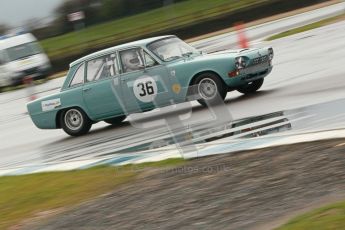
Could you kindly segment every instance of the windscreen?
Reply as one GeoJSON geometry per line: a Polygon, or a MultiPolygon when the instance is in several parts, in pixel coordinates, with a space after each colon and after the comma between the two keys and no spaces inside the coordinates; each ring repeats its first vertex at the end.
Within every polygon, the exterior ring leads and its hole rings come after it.
{"type": "Polygon", "coordinates": [[[199,53],[197,50],[181,40],[176,37],[170,37],[168,38],[156,41],[148,45],[148,49],[152,52],[162,60],[165,61],[169,61],[177,59],[194,54],[199,53]]]}
{"type": "Polygon", "coordinates": [[[8,57],[9,61],[13,61],[17,60],[34,55],[42,52],[40,46],[35,42],[30,42],[32,43],[27,43],[23,44],[13,47],[11,47],[6,50],[7,52],[8,57]]]}

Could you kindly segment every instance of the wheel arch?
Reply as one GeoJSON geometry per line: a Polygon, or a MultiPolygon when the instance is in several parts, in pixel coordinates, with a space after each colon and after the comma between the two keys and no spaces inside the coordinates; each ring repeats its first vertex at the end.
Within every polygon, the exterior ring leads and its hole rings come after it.
{"type": "Polygon", "coordinates": [[[63,108],[58,111],[55,118],[56,128],[61,129],[59,128],[63,128],[61,126],[60,117],[62,113],[69,109],[76,108],[81,110],[88,118],[89,119],[92,121],[90,118],[90,117],[87,113],[82,107],[78,106],[68,106],[70,107],[63,108]]]}
{"type": "Polygon", "coordinates": [[[218,77],[224,86],[224,87],[228,87],[225,82],[223,78],[220,75],[220,74],[213,70],[204,70],[202,71],[201,71],[195,74],[194,75],[191,79],[188,85],[189,89],[188,87],[187,95],[190,95],[191,91],[189,90],[191,90],[191,86],[195,83],[195,81],[197,78],[199,76],[206,73],[211,73],[218,77]]]}
{"type": "Polygon", "coordinates": [[[210,73],[214,74],[221,80],[224,85],[226,85],[225,81],[224,80],[220,75],[220,74],[213,70],[203,70],[205,71],[201,71],[195,74],[191,79],[189,83],[189,86],[191,86],[195,81],[197,77],[201,75],[206,73],[210,73]]]}

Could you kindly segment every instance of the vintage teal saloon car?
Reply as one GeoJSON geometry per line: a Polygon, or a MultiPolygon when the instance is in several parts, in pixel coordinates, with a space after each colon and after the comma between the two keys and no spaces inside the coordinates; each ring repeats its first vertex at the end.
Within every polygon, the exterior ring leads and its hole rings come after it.
{"type": "Polygon", "coordinates": [[[198,100],[200,104],[205,105],[210,104],[225,98],[228,91],[236,90],[245,94],[255,93],[262,85],[265,78],[272,70],[273,49],[269,47],[248,49],[230,50],[208,54],[198,51],[175,36],[161,36],[128,43],[103,50],[84,57],[70,64],[70,68],[60,92],[56,94],[41,98],[27,104],[28,113],[37,127],[43,129],[53,129],[62,128],[68,135],[77,136],[85,134],[90,130],[93,123],[104,121],[111,124],[121,123],[127,115],[190,100],[198,100]]]}

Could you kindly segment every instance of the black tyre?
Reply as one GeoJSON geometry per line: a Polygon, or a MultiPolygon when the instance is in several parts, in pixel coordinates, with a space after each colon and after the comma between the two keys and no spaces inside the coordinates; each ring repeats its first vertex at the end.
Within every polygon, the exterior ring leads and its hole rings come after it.
{"type": "Polygon", "coordinates": [[[263,78],[256,80],[252,82],[247,83],[246,85],[242,86],[236,90],[239,92],[245,94],[250,94],[254,93],[258,90],[260,89],[263,84],[264,80],[263,78]]]}
{"type": "Polygon", "coordinates": [[[226,87],[222,81],[219,77],[219,76],[213,73],[209,72],[210,73],[206,73],[200,74],[194,81],[192,91],[194,95],[201,99],[196,100],[202,105],[207,107],[207,103],[210,104],[216,104],[219,102],[219,98],[223,100],[225,99],[227,92],[226,87]]]}
{"type": "Polygon", "coordinates": [[[61,113],[60,119],[60,123],[63,130],[68,134],[72,136],[80,136],[86,134],[90,129],[92,125],[92,122],[85,113],[84,111],[78,108],[70,108],[61,113]]]}
{"type": "Polygon", "coordinates": [[[119,124],[126,119],[126,116],[124,115],[122,116],[121,116],[109,119],[104,120],[105,122],[112,125],[116,125],[119,124]]]}

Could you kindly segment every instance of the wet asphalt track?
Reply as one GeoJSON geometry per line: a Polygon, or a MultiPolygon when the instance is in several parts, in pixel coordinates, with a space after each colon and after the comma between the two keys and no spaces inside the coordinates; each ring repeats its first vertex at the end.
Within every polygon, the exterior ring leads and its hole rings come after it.
{"type": "MultiPolygon", "coordinates": [[[[229,92],[226,101],[226,108],[230,111],[232,118],[237,119],[279,111],[286,111],[306,106],[341,99],[337,102],[324,107],[315,107],[309,111],[315,115],[314,119],[309,119],[291,124],[294,130],[312,131],[316,129],[322,129],[345,128],[345,123],[343,113],[345,106],[345,90],[345,21],[325,27],[271,42],[258,43],[254,46],[271,46],[275,49],[274,70],[267,78],[260,92],[252,96],[244,96],[236,92],[229,92]]],[[[112,153],[118,148],[135,143],[140,140],[150,140],[155,135],[168,132],[167,128],[163,127],[159,129],[140,129],[133,127],[127,122],[117,127],[109,126],[102,122],[95,125],[89,135],[77,138],[71,138],[60,130],[39,130],[32,124],[30,119],[25,113],[26,94],[25,89],[0,95],[0,168],[11,167],[42,162],[61,161],[75,159],[86,159],[112,153]]],[[[227,37],[218,37],[213,40],[208,39],[202,44],[203,50],[215,50],[234,47],[229,33],[227,37]]],[[[193,114],[184,124],[190,124],[198,121],[203,122],[208,121],[211,115],[208,110],[200,107],[197,103],[193,103],[193,114]]],[[[57,89],[45,93],[46,88],[55,88],[61,85],[62,79],[58,79],[39,86],[35,89],[42,95],[50,94],[57,89]]],[[[198,42],[195,46],[201,46],[198,42]]]]}

